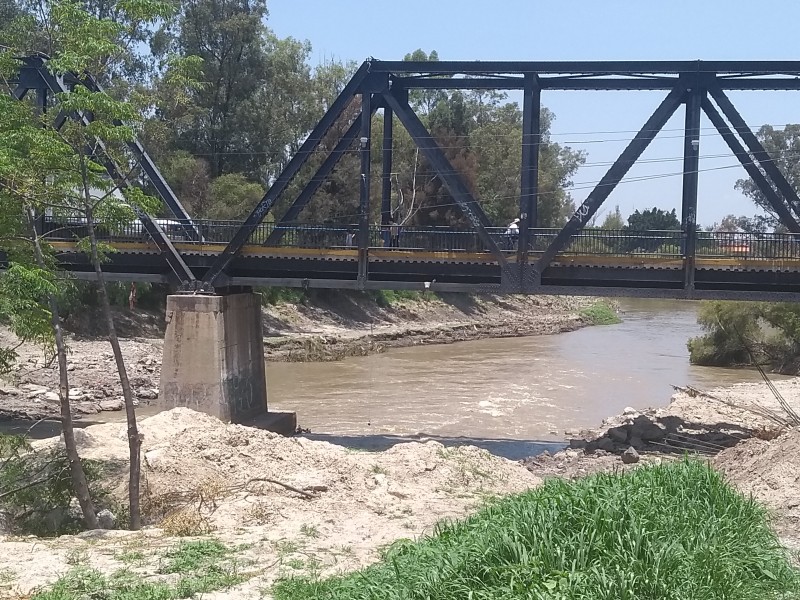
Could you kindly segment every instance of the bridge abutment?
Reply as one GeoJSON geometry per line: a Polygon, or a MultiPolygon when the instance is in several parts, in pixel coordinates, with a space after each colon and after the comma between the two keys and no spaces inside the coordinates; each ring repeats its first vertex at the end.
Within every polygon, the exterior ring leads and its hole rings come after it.
{"type": "Polygon", "coordinates": [[[163,408],[186,407],[213,415],[227,422],[242,423],[255,421],[264,427],[285,433],[293,432],[296,422],[293,414],[268,414],[265,362],[261,323],[261,300],[256,294],[244,292],[225,295],[168,295],[166,314],[167,323],[161,373],[159,402],[163,408]]]}

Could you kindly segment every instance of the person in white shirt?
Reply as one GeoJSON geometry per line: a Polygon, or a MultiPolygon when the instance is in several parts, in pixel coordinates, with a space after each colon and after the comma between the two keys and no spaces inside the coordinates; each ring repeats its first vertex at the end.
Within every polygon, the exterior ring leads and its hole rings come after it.
{"type": "Polygon", "coordinates": [[[519,224],[520,220],[517,218],[512,221],[508,226],[506,232],[508,249],[513,250],[516,244],[519,237],[519,224]]]}

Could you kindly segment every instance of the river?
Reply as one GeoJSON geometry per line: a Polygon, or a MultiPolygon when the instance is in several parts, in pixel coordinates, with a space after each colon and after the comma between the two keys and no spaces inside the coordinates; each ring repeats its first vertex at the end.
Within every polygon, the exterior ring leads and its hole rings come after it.
{"type": "Polygon", "coordinates": [[[313,437],[373,448],[391,445],[397,436],[418,435],[450,443],[471,442],[515,459],[564,442],[565,431],[596,426],[606,417],[621,412],[626,407],[643,408],[667,404],[673,392],[670,384],[692,385],[702,389],[761,379],[755,371],[692,366],[688,360],[687,339],[702,332],[696,321],[698,303],[683,301],[621,299],[622,324],[592,327],[564,334],[522,338],[490,339],[437,346],[410,347],[332,363],[278,363],[267,365],[270,410],[296,410],[300,425],[311,430],[313,437]]]}

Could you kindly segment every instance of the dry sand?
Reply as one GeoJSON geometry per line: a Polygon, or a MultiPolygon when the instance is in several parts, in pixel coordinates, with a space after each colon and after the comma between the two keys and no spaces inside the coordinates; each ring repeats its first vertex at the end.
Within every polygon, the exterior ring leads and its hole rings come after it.
{"type": "MultiPolygon", "coordinates": [[[[140,547],[148,557],[138,568],[153,574],[165,549],[179,541],[169,534],[185,527],[202,530],[232,546],[247,545],[236,557],[258,574],[237,589],[229,598],[258,598],[262,588],[281,575],[303,572],[312,564],[324,574],[355,569],[376,560],[382,547],[396,540],[429,533],[438,520],[465,516],[491,496],[518,492],[539,484],[541,480],[519,464],[474,447],[446,448],[435,441],[403,443],[382,452],[356,452],[324,442],[282,437],[265,431],[223,423],[210,416],[184,409],[175,409],[143,420],[144,506],[156,517],[155,528],[143,533],[114,532],[63,537],[52,540],[8,538],[0,542],[0,572],[6,575],[5,591],[24,594],[49,583],[68,570],[78,557],[107,573],[123,567],[124,551],[140,547]],[[272,479],[307,493],[309,497],[262,479],[272,479]],[[199,495],[203,495],[203,507],[197,510],[199,495]],[[183,499],[175,499],[175,492],[182,492],[183,499]],[[158,513],[171,511],[164,520],[158,513]]],[[[106,424],[88,427],[78,435],[82,456],[123,463],[127,455],[124,425],[106,424]]],[[[110,481],[120,498],[125,496],[124,468],[110,481]]],[[[39,447],[59,443],[53,439],[36,442],[39,447]]]]}

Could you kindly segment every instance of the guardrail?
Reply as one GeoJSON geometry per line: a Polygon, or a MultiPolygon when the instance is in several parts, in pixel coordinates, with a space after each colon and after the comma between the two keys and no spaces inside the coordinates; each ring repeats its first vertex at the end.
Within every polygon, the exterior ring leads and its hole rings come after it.
{"type": "MultiPolygon", "coordinates": [[[[560,255],[628,256],[682,258],[685,238],[681,231],[645,231],[586,229],[577,233],[560,255]]],[[[703,258],[776,259],[800,259],[800,234],[782,233],[697,232],[696,255],[703,258]]],[[[442,252],[487,252],[486,247],[475,231],[443,227],[393,227],[371,226],[369,247],[413,251],[442,252]]],[[[318,248],[323,249],[353,247],[357,245],[358,225],[295,223],[281,226],[283,235],[278,247],[318,248]]],[[[222,245],[227,243],[241,226],[239,221],[211,220],[194,220],[203,238],[198,241],[187,239],[180,221],[169,219],[155,219],[173,241],[202,245],[222,245]]],[[[60,221],[44,220],[42,232],[48,240],[73,240],[88,236],[87,226],[79,219],[64,219],[60,221]]],[[[148,242],[150,237],[140,222],[135,221],[110,230],[101,224],[96,227],[98,239],[107,242],[148,242]]],[[[519,234],[502,227],[489,228],[489,233],[503,251],[511,253],[518,251],[519,234]]],[[[530,253],[542,253],[559,233],[558,229],[530,229],[530,253]]],[[[278,226],[272,223],[263,223],[253,228],[248,243],[262,245],[278,226]]]]}

